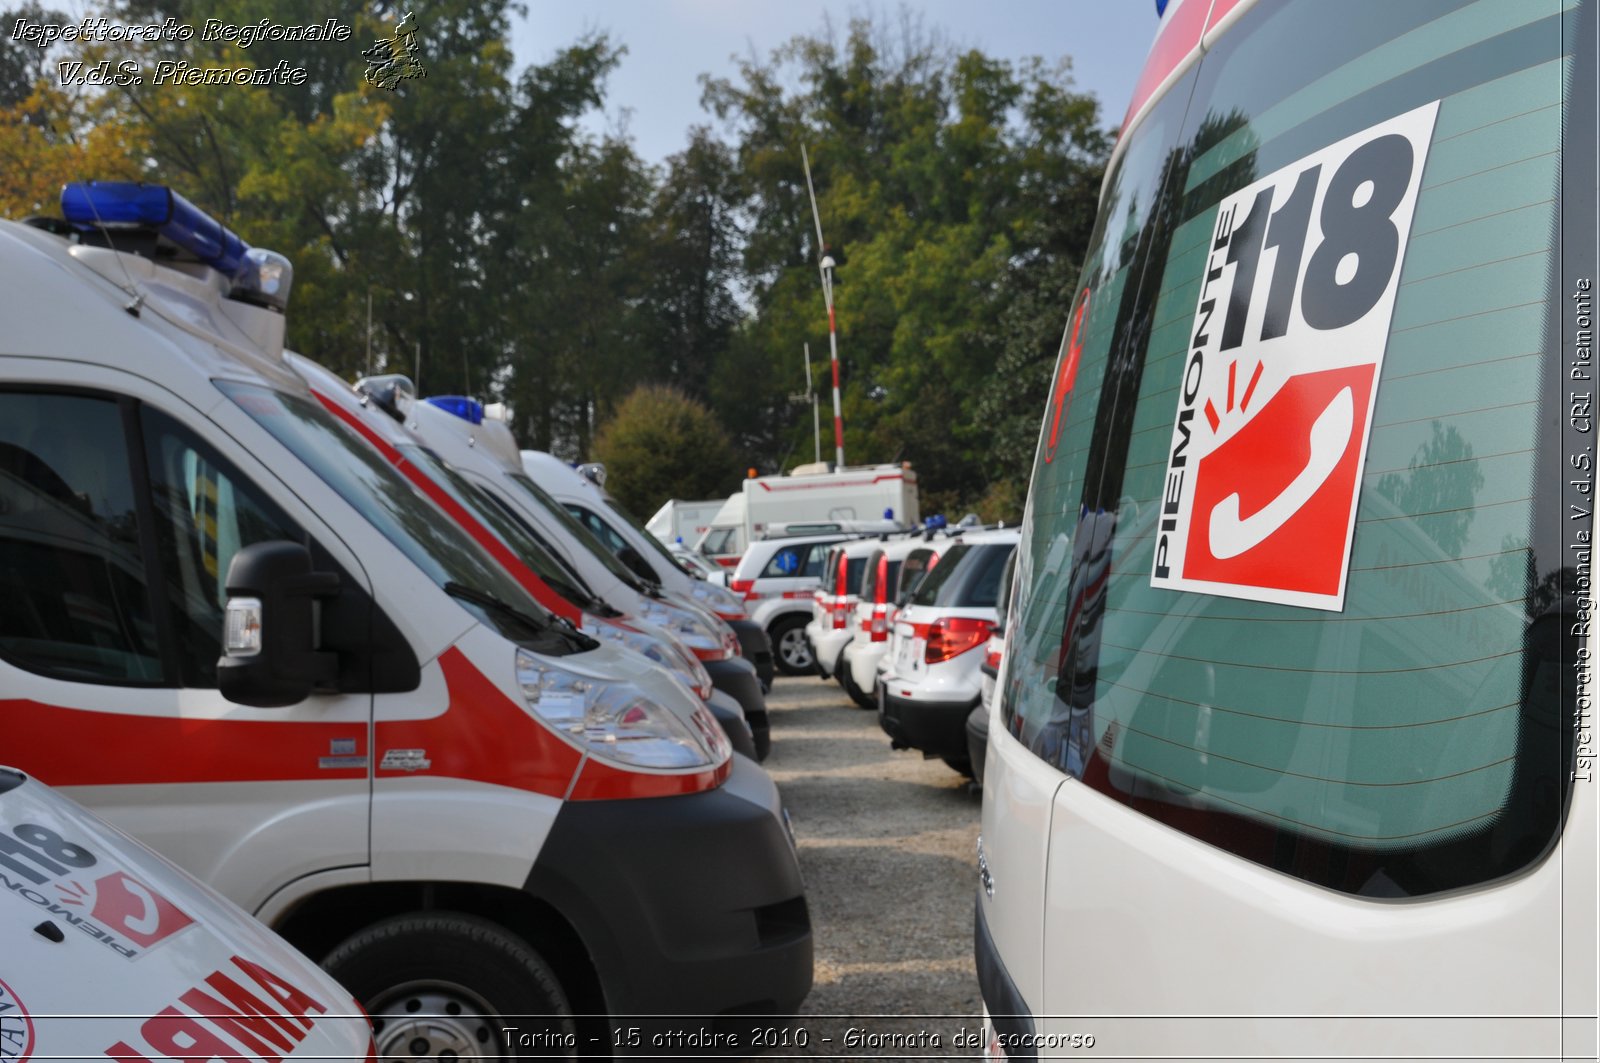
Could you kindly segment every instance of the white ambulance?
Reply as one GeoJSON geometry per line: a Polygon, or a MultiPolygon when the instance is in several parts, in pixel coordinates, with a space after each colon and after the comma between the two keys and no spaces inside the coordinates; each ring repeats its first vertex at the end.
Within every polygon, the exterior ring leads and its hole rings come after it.
{"type": "Polygon", "coordinates": [[[10,762],[69,794],[184,867],[321,961],[372,1013],[383,1058],[519,1058],[603,1047],[635,1017],[792,1012],[811,984],[811,942],[803,886],[776,790],[757,766],[734,756],[707,711],[668,673],[557,622],[482,549],[314,398],[281,358],[289,263],[240,240],[163,186],[94,182],[65,189],[62,220],[0,225],[0,299],[8,324],[0,352],[0,694],[10,762]]]}
{"type": "Polygon", "coordinates": [[[916,473],[908,463],[832,468],[825,463],[802,466],[785,475],[747,478],[713,519],[710,527],[695,547],[725,567],[734,567],[749,545],[785,527],[797,532],[852,531],[888,531],[917,526],[921,522],[916,473]],[[794,525],[816,525],[797,529],[794,525]]]}
{"type": "Polygon", "coordinates": [[[724,503],[724,499],[719,498],[710,500],[690,501],[672,498],[662,505],[646,524],[646,529],[669,547],[676,543],[693,544],[706,532],[724,503]]]}
{"type": "Polygon", "coordinates": [[[19,1063],[32,1059],[154,1061],[186,1059],[376,1060],[371,1031],[357,1003],[324,972],[232,903],[48,787],[19,772],[0,766],[0,902],[0,1061],[19,1063]]]}
{"type": "Polygon", "coordinates": [[[979,855],[976,956],[993,1057],[1461,1059],[1597,1057],[1597,821],[1592,630],[1595,392],[1597,0],[1170,0],[1115,148],[1041,426],[989,734],[979,855]]]}

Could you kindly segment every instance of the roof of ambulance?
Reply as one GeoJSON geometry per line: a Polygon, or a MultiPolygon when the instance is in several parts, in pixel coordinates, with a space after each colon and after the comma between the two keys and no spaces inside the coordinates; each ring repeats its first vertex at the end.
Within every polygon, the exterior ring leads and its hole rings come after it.
{"type": "Polygon", "coordinates": [[[269,357],[219,311],[219,307],[165,281],[182,281],[175,271],[128,260],[129,278],[117,284],[74,258],[70,241],[34,227],[0,220],[0,305],[8,310],[0,354],[79,362],[126,370],[196,402],[195,382],[223,378],[266,384],[305,395],[305,385],[273,356],[269,357]],[[146,297],[137,318],[127,310],[135,291],[146,297]]]}

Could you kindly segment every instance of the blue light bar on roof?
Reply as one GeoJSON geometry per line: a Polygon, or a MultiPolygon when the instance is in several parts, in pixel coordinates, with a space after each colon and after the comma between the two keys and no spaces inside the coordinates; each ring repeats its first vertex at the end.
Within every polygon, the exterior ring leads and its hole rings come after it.
{"type": "Polygon", "coordinates": [[[444,410],[475,425],[483,423],[484,413],[482,404],[476,400],[462,396],[434,396],[423,400],[428,403],[444,410]]]}
{"type": "Polygon", "coordinates": [[[1169,0],[1155,0],[1155,4],[1158,16],[1159,17],[1163,16],[1169,0]]]}
{"type": "Polygon", "coordinates": [[[71,182],[62,188],[61,207],[64,219],[78,228],[149,228],[176,246],[230,278],[238,272],[248,248],[241,238],[166,186],[131,182],[71,182]]]}

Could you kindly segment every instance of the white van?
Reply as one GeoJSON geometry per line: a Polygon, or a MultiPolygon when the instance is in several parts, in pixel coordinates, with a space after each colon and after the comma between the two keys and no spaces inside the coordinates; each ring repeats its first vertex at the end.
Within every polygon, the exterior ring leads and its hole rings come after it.
{"type": "Polygon", "coordinates": [[[7,718],[7,758],[168,856],[322,962],[372,1013],[383,1057],[479,1053],[485,1043],[514,1058],[607,1043],[627,1017],[791,1012],[810,988],[811,940],[801,877],[776,790],[757,766],[734,756],[707,711],[668,673],[561,624],[385,460],[316,401],[281,358],[289,264],[252,248],[162,186],[94,182],[65,190],[66,222],[0,223],[0,300],[8,325],[0,349],[0,557],[0,681],[7,718]]]}
{"type": "MultiPolygon", "coordinates": [[[[725,657],[731,651],[691,609],[679,610],[637,592],[622,596],[615,586],[606,586],[623,608],[601,599],[573,565],[571,553],[558,554],[554,540],[540,533],[518,505],[527,491],[503,474],[506,461],[521,463],[509,430],[497,420],[486,423],[503,431],[503,439],[483,427],[481,408],[471,400],[460,399],[478,410],[477,425],[429,403],[417,410],[405,377],[385,378],[382,388],[364,380],[361,394],[337,376],[300,355],[288,353],[284,361],[304,379],[318,401],[362,435],[504,567],[542,605],[595,638],[610,641],[641,654],[681,679],[710,709],[738,753],[760,760],[770,742],[764,736],[759,748],[742,706],[731,696],[719,692],[694,650],[704,651],[708,659],[725,657]],[[431,431],[425,440],[420,428],[426,423],[431,431]],[[665,626],[650,623],[640,615],[648,615],[665,626]]],[[[755,704],[766,732],[765,702],[755,704]]]]}
{"type": "Polygon", "coordinates": [[[921,523],[916,473],[908,463],[847,467],[832,471],[826,464],[803,466],[786,475],[747,478],[714,518],[704,537],[694,547],[726,567],[733,567],[750,544],[796,525],[817,525],[793,531],[795,535],[832,530],[895,531],[921,523]]]}
{"type": "Polygon", "coordinates": [[[0,886],[8,897],[0,906],[0,1059],[15,1063],[31,1060],[151,1060],[173,1058],[375,1060],[371,1031],[356,1002],[333,979],[235,905],[38,781],[0,766],[0,886]]]}
{"type": "MultiPolygon", "coordinates": [[[[742,599],[726,587],[697,578],[675,561],[669,550],[604,490],[604,466],[586,465],[587,474],[545,452],[521,451],[524,472],[546,494],[560,503],[584,528],[640,578],[669,593],[697,603],[736,635],[743,661],[751,667],[762,691],[770,689],[774,668],[772,647],[764,628],[748,616],[742,599]]],[[[741,696],[748,715],[751,704],[741,696]]],[[[730,668],[740,662],[731,660],[724,666],[730,668]]]]}
{"type": "Polygon", "coordinates": [[[1113,154],[1044,416],[1022,533],[986,760],[975,950],[994,1054],[1029,1059],[1106,1050],[1125,1058],[1596,1058],[1597,829],[1592,669],[1597,87],[1596,0],[1346,0],[1338,4],[1235,0],[1172,0],[1113,154]]]}
{"type": "Polygon", "coordinates": [[[669,547],[676,543],[691,545],[706,533],[725,500],[719,499],[692,501],[671,499],[664,503],[646,524],[646,529],[669,547]]]}

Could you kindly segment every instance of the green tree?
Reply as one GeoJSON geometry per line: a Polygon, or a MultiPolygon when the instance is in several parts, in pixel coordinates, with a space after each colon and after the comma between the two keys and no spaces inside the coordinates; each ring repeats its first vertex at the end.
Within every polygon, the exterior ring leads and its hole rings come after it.
{"type": "Polygon", "coordinates": [[[641,514],[652,513],[669,498],[710,498],[728,494],[737,481],[738,471],[734,448],[716,417],[705,406],[669,385],[643,385],[633,390],[617,408],[613,417],[602,426],[593,446],[593,456],[607,466],[607,488],[630,511],[641,514]]]}

